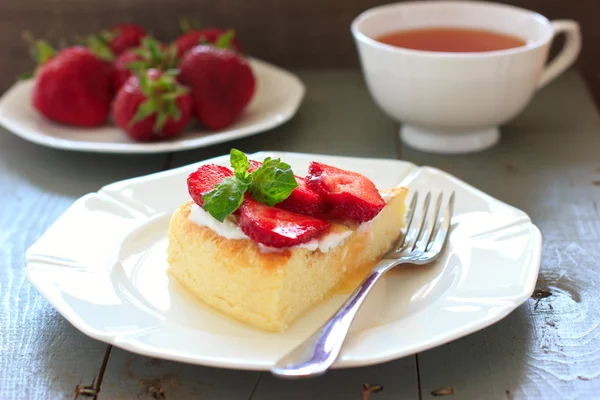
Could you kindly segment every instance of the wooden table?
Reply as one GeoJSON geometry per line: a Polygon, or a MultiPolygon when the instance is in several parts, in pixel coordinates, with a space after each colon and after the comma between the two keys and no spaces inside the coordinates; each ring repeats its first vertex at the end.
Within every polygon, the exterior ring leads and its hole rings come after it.
{"type": "Polygon", "coordinates": [[[362,383],[383,385],[383,391],[371,395],[371,400],[432,398],[433,394],[453,390],[454,394],[441,398],[468,399],[600,399],[600,118],[579,75],[572,71],[538,93],[528,109],[517,119],[504,128],[501,144],[487,151],[472,155],[448,156],[427,154],[403,147],[397,137],[397,127],[375,107],[365,89],[360,73],[353,70],[299,71],[309,91],[298,115],[290,122],[265,134],[222,145],[182,153],[142,156],[78,154],[44,148],[26,142],[4,131],[0,132],[0,399],[52,399],[93,398],[86,389],[106,366],[98,399],[344,399],[361,399],[362,383]],[[229,152],[231,145],[248,152],[266,149],[405,159],[420,164],[436,166],[529,213],[544,235],[543,261],[536,291],[532,298],[505,319],[488,328],[438,348],[378,366],[335,371],[315,380],[281,381],[266,373],[214,369],[146,358],[111,347],[86,337],[70,325],[30,286],[25,277],[24,251],[79,197],[110,182],[179,166],[229,152]]]}

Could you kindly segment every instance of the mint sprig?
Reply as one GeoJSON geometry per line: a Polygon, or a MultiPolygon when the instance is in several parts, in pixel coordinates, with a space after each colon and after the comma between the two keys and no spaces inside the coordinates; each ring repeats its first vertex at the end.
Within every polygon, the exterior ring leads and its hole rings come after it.
{"type": "Polygon", "coordinates": [[[286,199],[298,185],[290,166],[279,159],[266,158],[260,168],[259,168],[252,173],[252,183],[249,188],[250,193],[254,199],[269,206],[272,206],[286,199]]]}
{"type": "Polygon", "coordinates": [[[247,189],[247,185],[238,180],[236,177],[228,177],[218,184],[210,191],[203,195],[204,209],[210,213],[214,218],[222,222],[229,215],[240,207],[244,199],[244,194],[247,189]]]}
{"type": "Polygon", "coordinates": [[[230,152],[230,163],[234,171],[234,175],[241,181],[248,185],[252,182],[251,175],[248,171],[250,164],[248,159],[246,155],[242,152],[236,149],[232,149],[230,152]]]}
{"type": "Polygon", "coordinates": [[[248,158],[244,153],[236,149],[232,149],[230,153],[230,163],[234,171],[234,176],[226,178],[212,189],[203,195],[203,208],[219,221],[223,222],[226,217],[234,212],[241,206],[246,192],[250,193],[255,200],[267,205],[272,206],[285,200],[298,185],[290,165],[277,159],[266,158],[261,166],[252,173],[248,172],[250,165],[248,158]]]}

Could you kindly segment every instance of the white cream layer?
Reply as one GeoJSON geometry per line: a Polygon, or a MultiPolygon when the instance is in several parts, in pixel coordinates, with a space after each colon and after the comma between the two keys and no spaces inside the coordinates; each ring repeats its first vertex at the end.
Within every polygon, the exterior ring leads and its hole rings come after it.
{"type": "MultiPolygon", "coordinates": [[[[218,235],[231,240],[251,240],[241,229],[234,216],[228,216],[222,224],[203,209],[197,205],[193,203],[189,216],[189,220],[197,225],[207,227],[214,231],[218,235]]],[[[348,229],[346,230],[332,232],[322,235],[317,239],[313,239],[306,243],[290,247],[290,249],[297,248],[304,248],[313,251],[319,250],[324,254],[341,244],[347,237],[351,235],[352,230],[348,229]]],[[[286,250],[279,248],[275,248],[258,244],[262,252],[276,252],[286,250]]]]}
{"type": "MultiPolygon", "coordinates": [[[[196,204],[192,204],[189,220],[198,225],[207,227],[214,231],[218,235],[231,240],[251,240],[241,229],[235,217],[231,215],[226,218],[222,224],[207,212],[196,204]]],[[[346,238],[352,234],[352,230],[348,229],[339,231],[331,231],[326,234],[322,235],[318,238],[305,243],[289,247],[289,249],[302,248],[312,251],[318,250],[325,254],[342,243],[346,238]]],[[[277,252],[285,250],[285,248],[275,248],[259,244],[259,247],[262,252],[277,252]]],[[[364,230],[368,231],[371,227],[371,221],[359,224],[358,230],[364,230]]],[[[382,194],[382,197],[387,204],[391,199],[391,194],[382,194]]]]}

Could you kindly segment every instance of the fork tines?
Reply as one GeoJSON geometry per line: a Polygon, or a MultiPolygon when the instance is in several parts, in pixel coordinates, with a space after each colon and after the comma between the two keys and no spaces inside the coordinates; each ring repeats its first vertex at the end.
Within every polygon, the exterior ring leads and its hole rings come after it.
{"type": "Polygon", "coordinates": [[[419,208],[419,193],[414,191],[409,207],[406,219],[406,233],[401,243],[397,248],[396,252],[408,255],[431,253],[440,252],[445,244],[447,238],[454,207],[455,197],[455,191],[451,192],[447,197],[446,204],[441,213],[444,197],[444,193],[440,192],[435,196],[435,200],[432,205],[432,192],[429,190],[419,208]]]}

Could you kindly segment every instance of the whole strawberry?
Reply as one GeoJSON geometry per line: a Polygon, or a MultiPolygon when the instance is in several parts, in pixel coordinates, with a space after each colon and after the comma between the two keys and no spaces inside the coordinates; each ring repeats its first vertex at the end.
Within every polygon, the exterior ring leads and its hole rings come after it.
{"type": "Polygon", "coordinates": [[[48,119],[64,124],[85,127],[92,127],[97,126],[105,122],[110,112],[111,90],[111,80],[106,63],[99,59],[87,48],[80,46],[75,46],[63,50],[47,61],[36,71],[36,79],[32,96],[32,102],[35,108],[48,119]]]}
{"type": "Polygon", "coordinates": [[[137,24],[130,23],[126,24],[119,24],[112,27],[108,32],[112,36],[109,40],[109,47],[115,55],[119,55],[128,49],[139,46],[146,34],[145,30],[137,24]]]}
{"type": "Polygon", "coordinates": [[[209,45],[200,45],[195,47],[186,54],[180,64],[180,81],[191,88],[194,104],[194,111],[196,116],[205,127],[216,130],[225,128],[234,122],[249,103],[255,93],[256,79],[248,62],[244,57],[232,49],[209,45]]]}
{"type": "Polygon", "coordinates": [[[188,90],[174,80],[177,71],[173,70],[162,72],[155,69],[151,69],[139,75],[130,77],[118,92],[113,105],[113,116],[117,126],[124,130],[134,140],[144,142],[169,138],[179,135],[190,121],[192,112],[192,99],[188,90]]]}
{"type": "MultiPolygon", "coordinates": [[[[185,32],[176,39],[175,44],[178,58],[182,58],[187,52],[196,46],[202,44],[217,44],[220,37],[228,32],[218,28],[205,28],[203,29],[196,29],[185,32]]],[[[235,38],[233,38],[231,42],[232,48],[239,52],[243,52],[239,41],[235,38]]]]}
{"type": "Polygon", "coordinates": [[[118,24],[107,30],[102,31],[96,35],[90,35],[78,38],[79,42],[89,48],[101,59],[112,62],[120,55],[129,49],[137,47],[141,44],[143,39],[147,36],[146,32],[138,25],[134,24],[118,24]]]}
{"type": "Polygon", "coordinates": [[[142,58],[131,49],[124,52],[116,58],[113,64],[112,77],[112,81],[113,89],[116,93],[133,74],[132,70],[131,65],[140,62],[142,58]]]}
{"type": "Polygon", "coordinates": [[[142,44],[135,48],[130,48],[118,56],[113,65],[113,88],[117,92],[123,84],[137,71],[152,69],[158,69],[162,71],[175,68],[177,63],[177,59],[174,47],[168,47],[162,43],[151,37],[147,36],[142,40],[142,44]]]}

